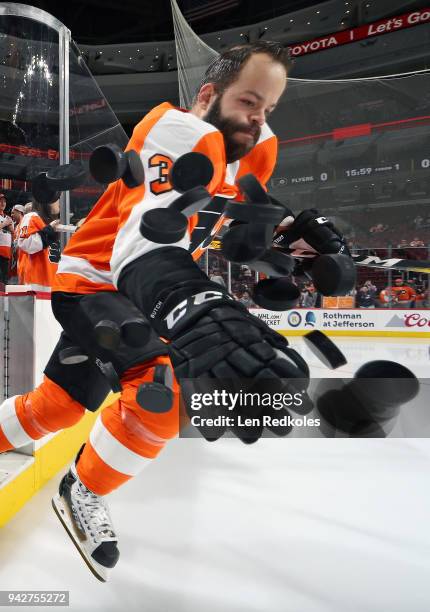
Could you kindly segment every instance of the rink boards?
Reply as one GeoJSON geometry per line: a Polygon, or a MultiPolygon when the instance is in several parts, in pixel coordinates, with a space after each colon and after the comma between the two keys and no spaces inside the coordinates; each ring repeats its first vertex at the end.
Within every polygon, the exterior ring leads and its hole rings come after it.
{"type": "MultiPolygon", "coordinates": [[[[44,368],[60,334],[60,326],[52,315],[49,295],[21,290],[15,286],[12,292],[0,297],[0,346],[3,357],[0,368],[0,388],[1,398],[26,392],[32,389],[42,381],[44,368]]],[[[83,419],[73,427],[48,436],[24,447],[17,452],[8,453],[0,458],[0,527],[4,525],[43,485],[72,460],[80,446],[87,436],[98,414],[87,412],[83,419]]],[[[114,400],[115,396],[111,394],[103,406],[114,400]]]]}
{"type": "Polygon", "coordinates": [[[272,328],[284,335],[303,335],[315,328],[333,336],[353,336],[426,337],[430,337],[430,310],[418,309],[353,309],[342,309],[332,308],[330,309],[295,309],[283,312],[275,312],[258,309],[251,309],[251,312],[264,321],[272,328]]]}
{"type": "MultiPolygon", "coordinates": [[[[0,308],[0,334],[3,359],[1,363],[0,390],[2,397],[26,392],[41,382],[45,365],[58,339],[60,327],[51,312],[49,295],[27,291],[14,287],[13,292],[2,296],[0,308]]],[[[347,309],[300,309],[283,312],[274,312],[251,308],[251,312],[267,323],[272,328],[286,336],[303,335],[314,329],[319,329],[332,336],[375,336],[430,337],[430,310],[347,309]]],[[[46,437],[41,441],[27,446],[16,453],[9,453],[0,459],[0,527],[4,525],[42,486],[71,461],[88,434],[98,413],[88,413],[76,426],[46,437]]],[[[105,400],[103,407],[115,400],[113,393],[105,400]]]]}

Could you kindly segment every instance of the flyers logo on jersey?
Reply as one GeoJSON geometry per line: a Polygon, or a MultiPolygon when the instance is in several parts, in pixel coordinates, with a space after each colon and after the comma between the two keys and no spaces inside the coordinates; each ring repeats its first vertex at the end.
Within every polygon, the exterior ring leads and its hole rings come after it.
{"type": "Polygon", "coordinates": [[[160,154],[154,154],[148,161],[149,168],[158,168],[159,172],[159,176],[157,179],[150,181],[150,190],[154,195],[158,195],[166,193],[172,190],[172,187],[169,181],[169,173],[173,163],[171,159],[168,156],[160,154]]]}

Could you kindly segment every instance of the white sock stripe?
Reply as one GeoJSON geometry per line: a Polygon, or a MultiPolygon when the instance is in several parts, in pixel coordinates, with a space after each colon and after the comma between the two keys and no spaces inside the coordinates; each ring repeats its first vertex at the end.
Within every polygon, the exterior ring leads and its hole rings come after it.
{"type": "Polygon", "coordinates": [[[26,432],[23,428],[16,415],[15,400],[18,396],[14,396],[5,400],[0,407],[0,426],[4,434],[10,443],[16,448],[17,448],[34,441],[26,432]]]}
{"type": "Polygon", "coordinates": [[[138,474],[152,459],[140,455],[129,449],[125,446],[112,435],[104,425],[100,415],[96,421],[90,433],[90,441],[92,446],[95,451],[103,461],[115,470],[125,475],[134,476],[138,474]]]}

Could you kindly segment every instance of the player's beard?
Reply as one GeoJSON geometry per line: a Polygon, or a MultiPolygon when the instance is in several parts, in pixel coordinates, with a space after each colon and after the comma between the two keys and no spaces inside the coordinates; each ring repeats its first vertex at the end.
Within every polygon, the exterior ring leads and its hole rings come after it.
{"type": "Polygon", "coordinates": [[[226,159],[227,163],[231,163],[240,159],[250,152],[258,141],[261,133],[261,129],[259,125],[255,123],[251,128],[245,124],[233,120],[223,116],[221,112],[221,104],[222,96],[218,96],[207,113],[202,119],[211,124],[221,132],[224,138],[226,154],[226,159]],[[234,139],[234,135],[239,131],[251,134],[252,139],[247,142],[239,142],[234,139]]]}

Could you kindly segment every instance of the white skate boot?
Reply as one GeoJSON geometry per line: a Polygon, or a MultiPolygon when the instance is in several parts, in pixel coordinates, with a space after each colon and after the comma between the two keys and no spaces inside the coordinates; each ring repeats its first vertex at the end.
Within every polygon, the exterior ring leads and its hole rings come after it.
{"type": "Polygon", "coordinates": [[[73,463],[67,474],[62,479],[59,488],[59,493],[51,500],[54,510],[91,571],[101,582],[106,582],[108,575],[108,570],[115,566],[119,558],[119,551],[117,547],[118,538],[115,533],[106,503],[103,497],[95,494],[85,487],[77,475],[75,463],[73,463]]]}

